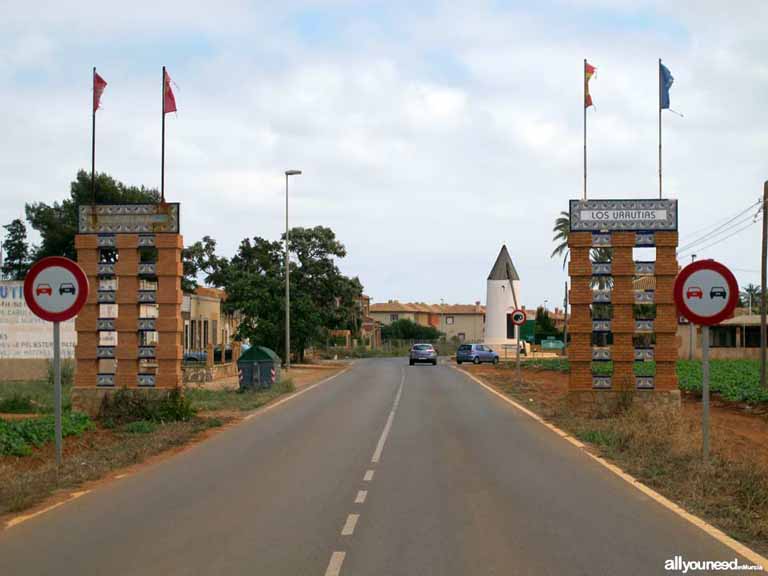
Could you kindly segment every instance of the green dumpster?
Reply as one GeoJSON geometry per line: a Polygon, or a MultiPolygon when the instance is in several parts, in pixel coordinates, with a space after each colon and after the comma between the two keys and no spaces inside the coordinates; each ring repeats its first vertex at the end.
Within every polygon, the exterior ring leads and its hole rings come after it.
{"type": "Polygon", "coordinates": [[[241,354],[237,362],[238,366],[239,386],[241,390],[247,390],[266,389],[277,383],[280,377],[280,373],[281,359],[274,351],[266,347],[260,346],[253,346],[241,354]]]}

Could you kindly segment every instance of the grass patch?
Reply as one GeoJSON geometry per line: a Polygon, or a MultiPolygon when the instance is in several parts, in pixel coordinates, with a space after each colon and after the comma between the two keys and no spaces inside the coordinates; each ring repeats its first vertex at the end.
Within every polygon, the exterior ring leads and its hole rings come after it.
{"type": "Polygon", "coordinates": [[[154,422],[145,420],[137,420],[121,426],[121,431],[130,434],[148,434],[154,432],[157,428],[158,424],[154,422]]]}
{"type": "Polygon", "coordinates": [[[240,392],[242,391],[229,389],[221,390],[215,390],[200,388],[190,388],[185,391],[185,396],[190,402],[193,409],[203,412],[224,411],[232,410],[249,411],[260,407],[281,395],[292,392],[295,388],[291,379],[287,378],[281,381],[270,389],[240,392]]]}
{"type": "MultiPolygon", "coordinates": [[[[8,421],[0,420],[0,455],[26,456],[32,453],[32,447],[39,447],[54,440],[55,432],[54,416],[49,415],[28,420],[8,421]]],[[[62,437],[80,435],[84,432],[93,428],[93,423],[85,414],[75,413],[62,414],[62,437]]]]}
{"type": "MultiPolygon", "coordinates": [[[[35,413],[53,413],[54,401],[54,388],[52,383],[45,380],[0,382],[0,412],[12,413],[15,411],[2,408],[7,405],[13,405],[14,398],[19,399],[23,402],[28,403],[31,408],[24,412],[35,413]]],[[[71,410],[70,394],[71,382],[67,383],[62,380],[62,408],[65,412],[71,410]]]]}
{"type": "MultiPolygon", "coordinates": [[[[65,455],[62,468],[58,476],[51,452],[36,452],[26,458],[0,457],[0,514],[19,511],[34,505],[56,490],[75,487],[84,482],[102,478],[111,471],[138,463],[154,455],[189,442],[203,430],[223,425],[226,418],[195,418],[189,420],[162,424],[149,422],[156,429],[146,433],[129,432],[123,428],[90,430],[81,435],[68,438],[65,443],[65,455]]],[[[124,427],[145,427],[135,422],[124,427]]]]}
{"type": "Polygon", "coordinates": [[[197,412],[182,389],[175,388],[166,394],[148,394],[140,390],[123,388],[110,395],[104,396],[99,412],[99,419],[110,426],[140,421],[163,422],[185,421],[190,420],[197,412]]]}

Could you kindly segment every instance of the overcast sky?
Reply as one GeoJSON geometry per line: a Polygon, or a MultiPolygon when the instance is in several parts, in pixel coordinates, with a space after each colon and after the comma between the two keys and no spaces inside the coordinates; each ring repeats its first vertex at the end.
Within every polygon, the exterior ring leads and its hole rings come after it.
{"type": "MultiPolygon", "coordinates": [[[[768,3],[761,0],[646,2],[612,0],[447,2],[311,0],[281,2],[141,0],[130,2],[0,0],[0,104],[3,134],[0,143],[0,224],[22,216],[24,202],[62,200],[78,169],[90,167],[91,67],[95,65],[108,83],[97,118],[97,168],[128,184],[160,186],[161,66],[166,65],[175,83],[179,112],[167,120],[166,197],[182,203],[182,231],[187,244],[211,234],[225,255],[231,255],[242,238],[257,235],[277,240],[284,227],[284,169],[297,168],[305,173],[291,180],[291,226],[329,225],[349,251],[340,265],[345,273],[358,276],[375,302],[390,299],[460,303],[485,301],[485,280],[502,244],[506,243],[519,272],[525,306],[562,303],[565,275],[559,259],[550,259],[553,220],[582,190],[582,58],[598,67],[591,89],[596,108],[589,110],[589,189],[591,198],[653,198],[657,193],[657,59],[661,56],[675,78],[670,103],[684,118],[664,111],[664,180],[667,196],[679,199],[681,246],[756,201],[768,176],[768,35],[768,3]]],[[[741,283],[759,283],[759,223],[708,249],[703,241],[692,252],[732,265],[741,283]]]]}

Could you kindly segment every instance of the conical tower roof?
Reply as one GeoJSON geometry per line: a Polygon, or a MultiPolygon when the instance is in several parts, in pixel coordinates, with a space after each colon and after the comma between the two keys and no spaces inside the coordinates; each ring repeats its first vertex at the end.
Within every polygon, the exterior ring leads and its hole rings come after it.
{"type": "Polygon", "coordinates": [[[511,281],[520,279],[505,244],[503,245],[495,263],[488,277],[488,280],[507,280],[511,281]]]}

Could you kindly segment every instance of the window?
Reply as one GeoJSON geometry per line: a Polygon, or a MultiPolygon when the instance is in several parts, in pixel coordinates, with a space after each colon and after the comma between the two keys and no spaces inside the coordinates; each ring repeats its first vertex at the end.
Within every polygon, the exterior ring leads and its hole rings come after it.
{"type": "Polygon", "coordinates": [[[760,347],[760,333],[759,326],[747,326],[742,343],[742,347],[756,348],[760,347]]]}
{"type": "Polygon", "coordinates": [[[715,347],[735,347],[736,343],[736,326],[715,326],[710,329],[710,346],[715,347]]]}
{"type": "Polygon", "coordinates": [[[390,321],[393,322],[398,321],[399,319],[399,314],[390,314],[390,321]]]}
{"type": "Polygon", "coordinates": [[[446,316],[445,321],[447,325],[453,325],[454,323],[454,316],[446,316]]]}

